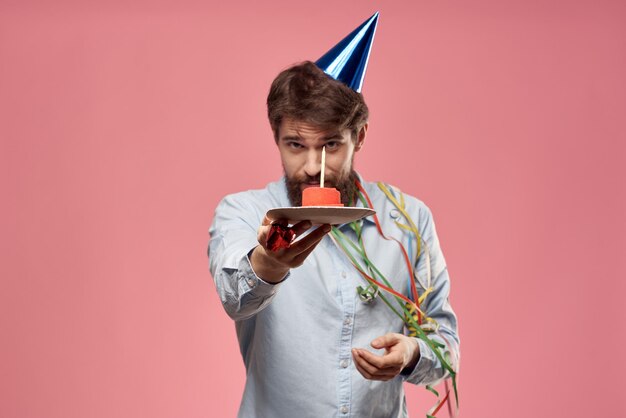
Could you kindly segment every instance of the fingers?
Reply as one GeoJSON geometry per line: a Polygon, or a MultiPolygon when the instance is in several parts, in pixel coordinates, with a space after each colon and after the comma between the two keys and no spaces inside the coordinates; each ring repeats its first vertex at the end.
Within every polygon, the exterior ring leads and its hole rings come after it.
{"type": "Polygon", "coordinates": [[[323,236],[322,236],[314,242],[305,250],[296,256],[295,256],[293,260],[295,265],[301,265],[305,262],[304,261],[309,255],[316,247],[323,238],[323,236]]]}
{"type": "Polygon", "coordinates": [[[400,338],[398,334],[393,333],[389,333],[385,335],[375,339],[370,343],[373,348],[379,349],[392,346],[398,343],[400,338]]]}
{"type": "MultiPolygon", "coordinates": [[[[402,369],[401,364],[391,358],[381,363],[382,357],[377,356],[374,355],[366,350],[362,350],[352,349],[353,357],[355,366],[360,373],[367,379],[374,380],[388,381],[398,375],[402,369]],[[382,367],[372,364],[372,359],[374,363],[385,364],[389,361],[389,364],[382,367]]],[[[389,357],[387,354],[383,357],[389,357]]]]}
{"type": "MultiPolygon", "coordinates": [[[[258,231],[257,238],[259,243],[263,243],[269,232],[272,224],[278,224],[287,227],[288,225],[288,220],[285,219],[273,220],[265,216],[262,222],[262,224],[258,231]]],[[[296,238],[311,228],[312,224],[309,220],[305,220],[300,222],[299,222],[292,226],[291,229],[295,234],[296,238]]]]}
{"type": "Polygon", "coordinates": [[[357,350],[353,350],[353,355],[354,363],[356,368],[363,377],[370,380],[374,380],[374,376],[375,370],[370,368],[366,367],[362,364],[363,360],[359,358],[359,356],[356,351],[357,350]]]}
{"type": "Polygon", "coordinates": [[[388,368],[401,367],[403,363],[403,358],[400,353],[395,351],[387,353],[381,356],[372,353],[367,350],[358,350],[360,357],[366,362],[379,370],[383,370],[388,368]]]}
{"type": "Polygon", "coordinates": [[[273,221],[265,216],[257,232],[257,239],[260,245],[255,248],[250,259],[254,269],[260,276],[271,282],[276,282],[283,277],[290,268],[294,268],[303,264],[307,256],[313,251],[316,246],[330,230],[330,225],[323,225],[297,241],[292,242],[295,237],[310,229],[312,225],[310,221],[301,221],[289,228],[287,220],[273,221]],[[280,224],[286,228],[274,227],[273,224],[280,224]]]}
{"type": "Polygon", "coordinates": [[[353,349],[353,355],[356,369],[367,379],[387,381],[395,377],[401,372],[405,365],[405,357],[402,342],[402,334],[389,333],[375,339],[371,343],[371,347],[379,349],[385,349],[386,353],[380,356],[363,349],[353,349]]]}
{"type": "Polygon", "coordinates": [[[398,375],[405,367],[409,367],[414,368],[419,358],[419,346],[414,338],[410,338],[401,334],[395,333],[389,333],[375,339],[371,342],[371,346],[375,348],[385,349],[385,354],[380,356],[363,349],[353,349],[353,356],[355,361],[355,365],[361,374],[367,379],[380,380],[388,380],[398,375]]]}
{"type": "Polygon", "coordinates": [[[294,256],[292,265],[295,267],[303,264],[305,260],[316,247],[323,238],[330,230],[330,225],[323,225],[304,238],[294,243],[289,250],[293,252],[294,256]]]}
{"type": "Polygon", "coordinates": [[[265,216],[262,222],[262,225],[258,228],[257,233],[257,239],[260,244],[265,248],[265,243],[272,224],[276,223],[287,226],[287,220],[279,220],[275,221],[265,216]]]}
{"type": "MultiPolygon", "coordinates": [[[[269,260],[265,263],[275,266],[281,266],[289,268],[294,268],[303,264],[305,260],[327,233],[331,230],[331,226],[327,224],[317,228],[307,235],[297,240],[292,242],[286,247],[273,248],[273,250],[268,249],[267,238],[273,223],[267,224],[268,219],[264,218],[262,226],[258,229],[257,240],[264,250],[263,257],[269,260]]],[[[291,227],[291,229],[298,237],[313,226],[310,221],[301,221],[291,227]]]]}
{"type": "Polygon", "coordinates": [[[296,236],[296,237],[300,235],[311,228],[312,224],[310,221],[306,220],[299,222],[294,225],[290,228],[295,232],[296,236]]]}
{"type": "Polygon", "coordinates": [[[293,243],[290,248],[294,251],[294,254],[300,254],[306,251],[311,247],[317,245],[323,238],[331,229],[330,225],[326,224],[317,228],[305,237],[293,243]]]}

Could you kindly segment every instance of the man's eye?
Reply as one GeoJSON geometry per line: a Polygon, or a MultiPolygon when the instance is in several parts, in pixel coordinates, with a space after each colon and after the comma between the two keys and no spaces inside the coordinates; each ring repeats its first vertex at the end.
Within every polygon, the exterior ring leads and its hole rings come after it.
{"type": "Polygon", "coordinates": [[[289,147],[294,149],[298,149],[302,148],[302,145],[300,143],[294,142],[289,142],[288,145],[289,147]]]}
{"type": "Polygon", "coordinates": [[[332,150],[338,148],[340,144],[338,141],[330,141],[325,144],[325,145],[327,149],[332,150]]]}

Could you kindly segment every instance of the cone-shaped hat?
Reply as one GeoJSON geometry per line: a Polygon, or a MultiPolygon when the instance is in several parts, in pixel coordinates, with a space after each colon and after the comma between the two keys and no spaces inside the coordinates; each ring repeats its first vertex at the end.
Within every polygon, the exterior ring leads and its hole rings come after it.
{"type": "Polygon", "coordinates": [[[379,11],[364,22],[314,63],[327,74],[333,78],[344,83],[357,92],[361,92],[362,86],[375,33],[378,21],[379,11]]]}

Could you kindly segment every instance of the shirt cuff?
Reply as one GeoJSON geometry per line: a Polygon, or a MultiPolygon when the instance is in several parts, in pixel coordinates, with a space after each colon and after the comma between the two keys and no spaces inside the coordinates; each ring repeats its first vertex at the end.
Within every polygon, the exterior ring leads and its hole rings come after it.
{"type": "Polygon", "coordinates": [[[238,277],[239,279],[240,294],[253,292],[257,296],[269,296],[275,293],[280,285],[282,283],[290,276],[290,270],[285,275],[279,282],[273,283],[267,282],[257,275],[251,264],[250,255],[254,249],[251,249],[242,260],[239,267],[238,277]]]}
{"type": "Polygon", "coordinates": [[[416,338],[419,348],[419,359],[413,370],[405,370],[401,373],[403,380],[415,384],[420,384],[425,381],[432,372],[432,369],[439,364],[439,360],[428,345],[423,340],[416,338]]]}

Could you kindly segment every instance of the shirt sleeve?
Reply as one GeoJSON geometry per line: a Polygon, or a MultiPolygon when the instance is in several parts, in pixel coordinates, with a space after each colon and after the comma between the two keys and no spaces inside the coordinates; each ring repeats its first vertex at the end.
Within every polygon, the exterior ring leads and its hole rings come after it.
{"type": "MultiPolygon", "coordinates": [[[[432,290],[420,307],[427,316],[435,320],[439,326],[438,333],[427,334],[428,338],[444,346],[443,357],[451,359],[451,363],[457,367],[460,359],[457,320],[456,316],[449,302],[450,280],[445,260],[442,253],[430,210],[425,206],[419,211],[424,213],[420,218],[419,228],[426,248],[419,258],[416,266],[418,291],[421,295],[428,286],[428,271],[430,270],[432,290]]],[[[420,350],[420,357],[414,369],[402,374],[404,380],[413,384],[428,385],[435,384],[449,375],[448,371],[443,368],[440,361],[428,344],[421,339],[417,339],[420,350]]]]}
{"type": "Polygon", "coordinates": [[[217,207],[212,225],[209,231],[210,237],[208,252],[210,269],[219,296],[225,310],[231,318],[238,321],[250,318],[268,306],[278,290],[280,283],[288,277],[289,273],[278,284],[269,284],[255,274],[248,256],[257,245],[257,230],[261,222],[259,216],[248,202],[247,206],[237,195],[230,195],[223,199],[217,207]]]}

